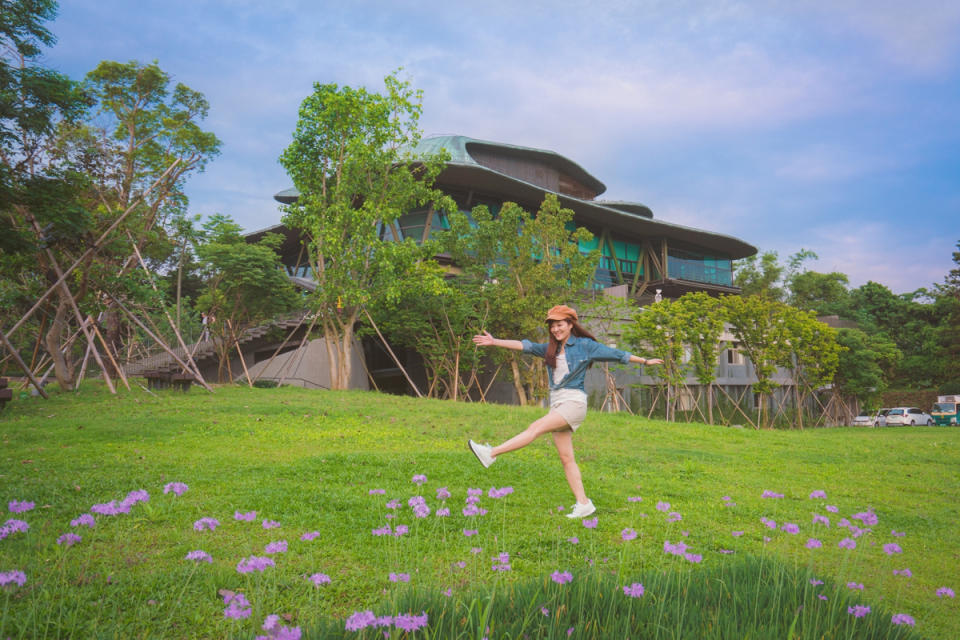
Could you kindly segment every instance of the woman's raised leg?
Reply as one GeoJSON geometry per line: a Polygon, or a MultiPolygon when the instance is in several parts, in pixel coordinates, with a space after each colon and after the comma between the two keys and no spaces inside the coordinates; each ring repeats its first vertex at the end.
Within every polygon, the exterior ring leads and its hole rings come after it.
{"type": "Polygon", "coordinates": [[[559,413],[549,413],[530,424],[524,431],[511,438],[505,442],[491,450],[491,454],[495,457],[505,453],[519,449],[529,444],[539,436],[549,432],[557,432],[565,429],[569,431],[569,426],[565,419],[559,413]]]}

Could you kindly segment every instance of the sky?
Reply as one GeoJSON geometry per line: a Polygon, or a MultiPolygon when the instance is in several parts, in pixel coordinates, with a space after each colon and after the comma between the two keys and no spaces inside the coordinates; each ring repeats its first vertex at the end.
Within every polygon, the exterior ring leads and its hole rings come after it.
{"type": "Polygon", "coordinates": [[[446,1],[204,0],[61,0],[59,17],[48,26],[58,39],[42,62],[78,80],[102,60],[156,62],[176,80],[206,95],[211,109],[203,126],[223,140],[222,154],[186,184],[192,213],[230,215],[248,232],[280,223],[281,213],[272,195],[292,185],[277,159],[292,137],[299,105],[317,82],[382,89],[384,76],[396,70],[424,93],[420,127],[425,135],[451,134],[554,151],[576,162],[608,187],[600,198],[644,203],[656,218],[738,237],[764,251],[776,251],[782,260],[805,248],[819,255],[806,268],[847,274],[853,287],[872,280],[903,294],[944,281],[960,236],[960,3],[949,0],[702,0],[569,1],[523,0],[446,1]]]}

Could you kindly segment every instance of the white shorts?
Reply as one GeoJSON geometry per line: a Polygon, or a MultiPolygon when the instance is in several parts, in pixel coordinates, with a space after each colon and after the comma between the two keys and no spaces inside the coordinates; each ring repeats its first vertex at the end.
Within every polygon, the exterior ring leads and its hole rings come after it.
{"type": "Polygon", "coordinates": [[[560,394],[560,397],[551,397],[550,413],[556,413],[563,417],[573,431],[576,431],[578,427],[582,424],[586,416],[587,409],[586,394],[578,394],[580,397],[571,398],[565,394],[560,394]]]}

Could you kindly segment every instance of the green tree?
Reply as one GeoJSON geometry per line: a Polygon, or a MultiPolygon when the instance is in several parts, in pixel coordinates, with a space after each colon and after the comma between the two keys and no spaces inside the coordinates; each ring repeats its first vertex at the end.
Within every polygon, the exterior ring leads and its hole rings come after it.
{"type": "Polygon", "coordinates": [[[684,387],[688,368],[683,361],[684,355],[683,330],[677,304],[669,299],[665,299],[637,310],[632,323],[623,329],[623,337],[627,346],[637,355],[662,358],[663,364],[652,369],[652,375],[661,381],[666,395],[666,420],[674,420],[676,403],[681,388],[684,387]]]}
{"type": "Polygon", "coordinates": [[[820,315],[836,315],[847,317],[851,315],[848,285],[849,281],[847,275],[839,272],[823,273],[812,271],[804,271],[795,275],[790,282],[790,288],[789,303],[797,308],[808,311],[813,311],[820,315]]]}
{"type": "Polygon", "coordinates": [[[758,296],[726,296],[722,298],[732,333],[740,344],[740,348],[749,358],[753,367],[757,382],[752,385],[754,391],[760,398],[758,409],[758,426],[765,426],[770,394],[781,385],[773,379],[778,365],[786,360],[788,355],[788,335],[784,315],[784,304],[758,296]]]}
{"type": "Polygon", "coordinates": [[[726,342],[720,339],[724,331],[725,319],[724,308],[720,300],[702,292],[691,292],[682,296],[676,303],[677,324],[683,343],[688,346],[690,355],[690,367],[699,384],[707,388],[708,423],[713,424],[713,383],[716,379],[716,371],[719,355],[726,347],[726,342]]]}
{"type": "Polygon", "coordinates": [[[776,300],[784,299],[785,293],[780,283],[786,268],[779,263],[778,253],[774,251],[767,251],[761,254],[748,257],[734,264],[734,284],[742,289],[742,294],[746,296],[757,295],[776,300]]]}
{"type": "Polygon", "coordinates": [[[889,378],[901,354],[895,343],[880,334],[871,335],[861,330],[844,328],[838,331],[837,342],[843,349],[839,354],[837,371],[834,377],[835,388],[840,394],[857,398],[862,405],[876,408],[880,396],[887,387],[889,378]]]}
{"type": "MultiPolygon", "coordinates": [[[[450,230],[439,235],[440,246],[463,272],[460,277],[467,278],[480,293],[476,315],[486,319],[485,329],[496,335],[545,341],[547,333],[543,319],[545,311],[556,304],[572,301],[589,284],[599,259],[599,252],[580,254],[578,243],[593,238],[591,233],[582,227],[571,231],[574,211],[562,207],[554,194],[548,194],[534,217],[517,204],[506,202],[495,217],[485,205],[474,208],[470,216],[458,211],[449,216],[450,230]]],[[[511,369],[515,389],[522,404],[529,404],[534,398],[545,394],[547,386],[543,361],[526,358],[518,352],[503,350],[494,356],[501,358],[511,369]]]]}
{"type": "MultiPolygon", "coordinates": [[[[408,239],[400,243],[396,222],[400,216],[416,208],[426,206],[448,207],[450,201],[432,186],[446,159],[441,156],[414,156],[412,151],[421,137],[418,127],[422,96],[394,74],[386,77],[384,94],[319,82],[301,105],[292,142],[279,157],[300,195],[295,203],[285,208],[284,223],[306,235],[310,264],[318,286],[310,299],[324,333],[334,388],[347,388],[350,378],[355,326],[365,306],[401,298],[404,283],[430,287],[420,274],[400,270],[429,260],[431,250],[408,239]]],[[[438,278],[432,278],[434,288],[440,286],[438,278]]]]}
{"type": "Polygon", "coordinates": [[[196,247],[206,281],[205,291],[196,299],[196,309],[215,318],[212,327],[220,358],[219,377],[221,382],[234,377],[229,368],[229,351],[234,348],[239,349],[239,339],[246,330],[262,323],[278,314],[295,308],[299,299],[284,271],[278,250],[283,238],[278,234],[267,233],[257,244],[247,243],[240,233],[241,229],[230,217],[217,214],[203,224],[206,240],[196,247]]]}
{"type": "Polygon", "coordinates": [[[803,408],[807,398],[817,390],[832,382],[835,373],[839,365],[839,360],[843,347],[837,343],[837,330],[818,320],[814,312],[801,310],[791,306],[783,306],[782,311],[787,336],[785,356],[780,365],[790,371],[794,382],[796,419],[797,426],[803,428],[803,408]]]}

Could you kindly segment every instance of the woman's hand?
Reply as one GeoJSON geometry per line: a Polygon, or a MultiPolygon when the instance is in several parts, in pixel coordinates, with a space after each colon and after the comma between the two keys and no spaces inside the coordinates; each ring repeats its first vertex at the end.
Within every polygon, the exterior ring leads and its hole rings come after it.
{"type": "Polygon", "coordinates": [[[484,333],[473,336],[473,341],[476,345],[481,346],[494,346],[494,339],[492,335],[488,332],[484,331],[484,333]]]}
{"type": "Polygon", "coordinates": [[[653,358],[651,359],[646,359],[645,363],[643,364],[650,365],[658,365],[663,364],[663,360],[659,358],[653,358]]]}

